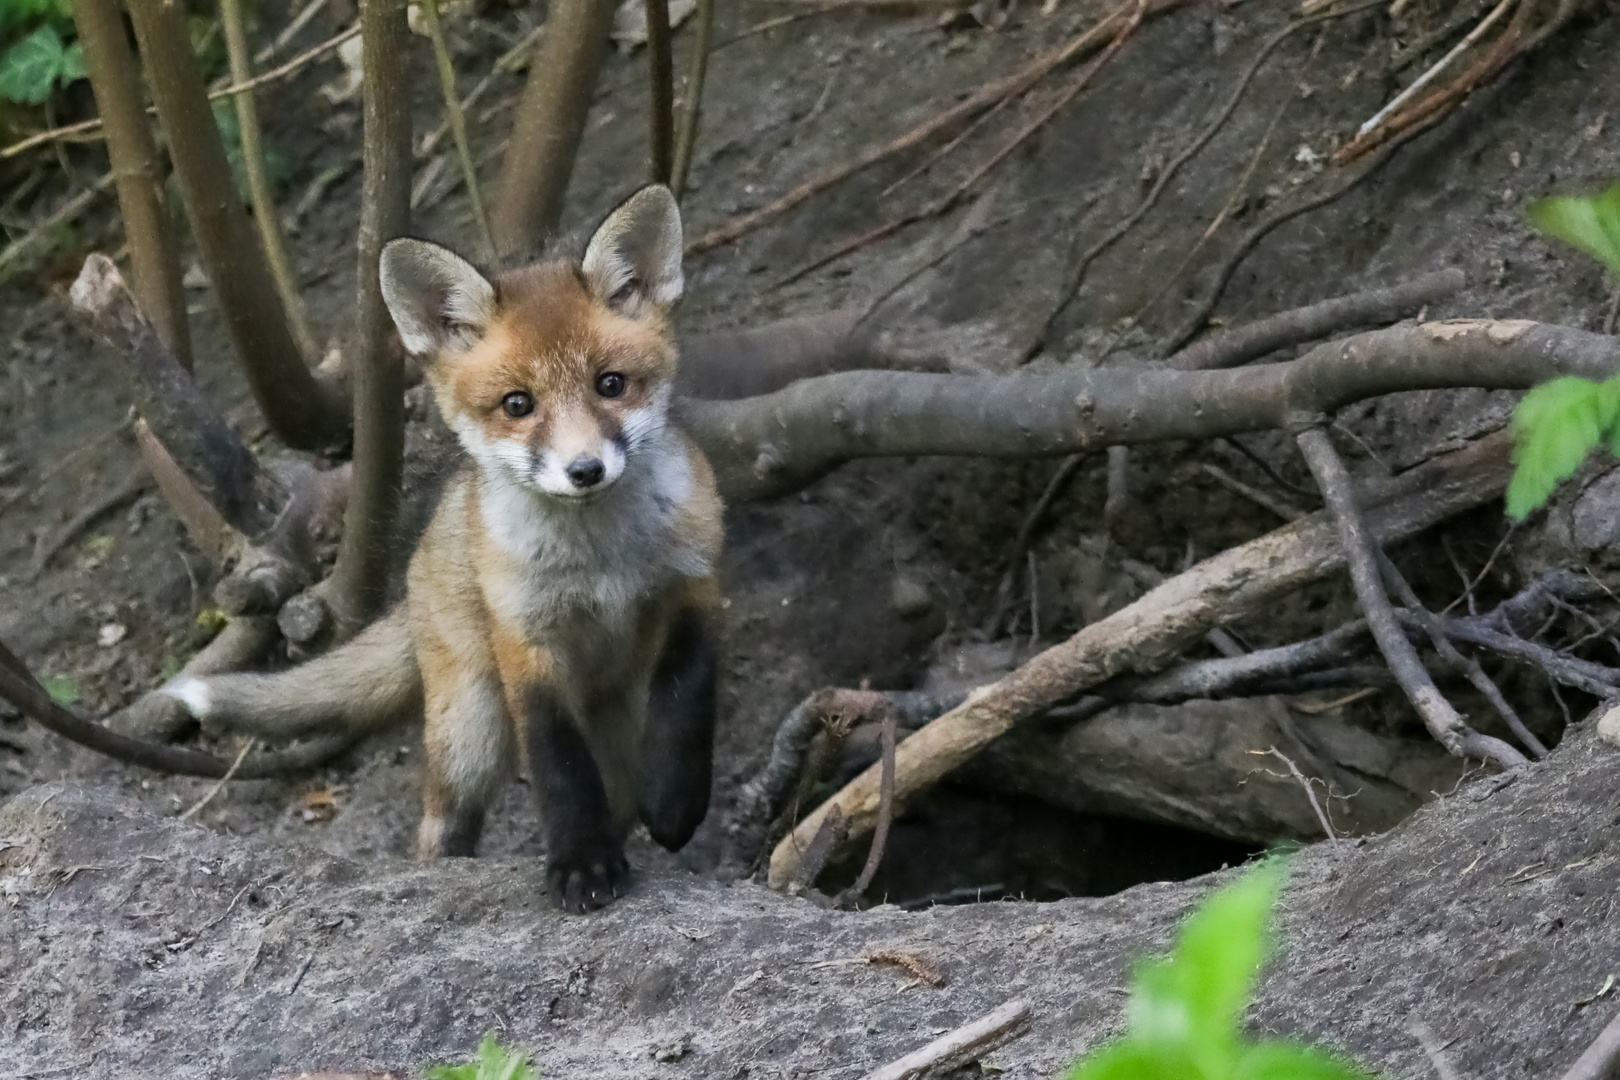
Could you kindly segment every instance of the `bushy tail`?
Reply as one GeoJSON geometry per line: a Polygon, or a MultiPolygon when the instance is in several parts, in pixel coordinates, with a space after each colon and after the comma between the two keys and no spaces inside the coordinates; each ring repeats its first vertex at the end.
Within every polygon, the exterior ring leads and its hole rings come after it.
{"type": "Polygon", "coordinates": [[[419,710],[422,696],[421,681],[403,604],[348,643],[330,653],[283,672],[271,674],[237,674],[177,679],[161,692],[179,700],[195,718],[209,726],[256,735],[278,742],[315,734],[343,732],[359,734],[403,721],[419,710]]]}

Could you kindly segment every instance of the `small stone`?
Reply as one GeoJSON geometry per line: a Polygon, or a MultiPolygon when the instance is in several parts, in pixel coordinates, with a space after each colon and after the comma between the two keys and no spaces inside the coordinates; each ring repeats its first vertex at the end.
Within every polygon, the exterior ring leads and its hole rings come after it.
{"type": "Polygon", "coordinates": [[[1597,724],[1597,734],[1600,739],[1612,746],[1620,748],[1620,706],[1616,706],[1605,713],[1599,720],[1597,724]]]}
{"type": "Polygon", "coordinates": [[[683,1035],[680,1039],[668,1044],[659,1045],[654,1047],[652,1053],[654,1060],[660,1063],[672,1063],[680,1061],[691,1051],[691,1035],[683,1035]]]}
{"type": "Polygon", "coordinates": [[[916,619],[927,613],[933,607],[933,602],[925,586],[912,576],[901,574],[894,579],[891,589],[891,602],[896,612],[904,619],[916,619]]]}
{"type": "Polygon", "coordinates": [[[128,632],[127,627],[119,623],[113,622],[104,625],[99,629],[97,639],[100,646],[104,648],[112,648],[124,640],[128,632]]]}

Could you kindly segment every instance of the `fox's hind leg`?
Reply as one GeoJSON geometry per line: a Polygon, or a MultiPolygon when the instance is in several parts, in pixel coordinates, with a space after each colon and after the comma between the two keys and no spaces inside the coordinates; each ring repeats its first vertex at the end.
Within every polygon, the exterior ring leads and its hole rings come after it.
{"type": "Polygon", "coordinates": [[[448,649],[422,649],[419,654],[423,672],[426,705],[424,739],[427,760],[423,786],[423,816],[418,833],[417,857],[426,861],[441,856],[474,856],[489,802],[505,778],[512,758],[512,740],[498,674],[492,664],[476,662],[483,658],[452,654],[448,649]]]}
{"type": "Polygon", "coordinates": [[[670,620],[664,646],[653,675],[641,747],[639,811],[654,840],[671,851],[686,845],[707,813],[710,797],[716,694],[716,657],[708,613],[696,606],[679,609],[670,620]]]}

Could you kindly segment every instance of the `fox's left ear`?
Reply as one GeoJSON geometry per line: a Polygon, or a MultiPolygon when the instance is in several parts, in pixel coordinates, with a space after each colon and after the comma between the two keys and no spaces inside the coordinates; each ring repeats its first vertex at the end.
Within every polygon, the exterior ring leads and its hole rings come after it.
{"type": "Polygon", "coordinates": [[[682,269],[683,235],[678,207],[672,192],[660,183],[643,188],[612,212],[591,237],[581,266],[592,294],[607,305],[633,318],[652,308],[665,309],[679,299],[685,289],[682,269]]]}

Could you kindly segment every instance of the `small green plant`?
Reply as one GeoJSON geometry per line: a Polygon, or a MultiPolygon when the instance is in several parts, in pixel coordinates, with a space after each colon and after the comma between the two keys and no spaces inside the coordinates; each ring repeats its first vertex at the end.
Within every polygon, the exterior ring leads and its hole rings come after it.
{"type": "MultiPolygon", "coordinates": [[[[1520,403],[1513,418],[1515,471],[1507,491],[1506,507],[1509,517],[1519,521],[1546,502],[1559,483],[1573,474],[1595,448],[1604,445],[1620,456],[1620,376],[1602,382],[1576,377],[1557,378],[1532,389],[1520,403]]],[[[1534,202],[1527,210],[1533,226],[1596,257],[1620,280],[1620,183],[1595,197],[1551,197],[1534,202]]]]}
{"type": "Polygon", "coordinates": [[[430,1067],[426,1072],[427,1080],[539,1080],[539,1072],[528,1063],[526,1053],[503,1048],[492,1033],[485,1035],[479,1045],[477,1057],[474,1061],[461,1065],[441,1065],[430,1067]]]}
{"type": "Polygon", "coordinates": [[[70,675],[59,673],[48,677],[43,684],[46,691],[53,701],[62,706],[71,706],[77,703],[81,696],[81,692],[77,681],[70,675]]]}
{"type": "Polygon", "coordinates": [[[1288,1040],[1250,1040],[1242,1032],[1242,1019],[1253,992],[1256,976],[1271,950],[1270,914],[1287,872],[1286,858],[1272,857],[1208,899],[1187,921],[1171,957],[1142,964],[1136,971],[1127,1011],[1126,1036],[1076,1062],[1064,1080],[1368,1080],[1370,1076],[1323,1050],[1288,1040]]]}
{"type": "Polygon", "coordinates": [[[57,86],[85,76],[81,47],[73,40],[75,33],[69,0],[0,0],[0,97],[20,104],[35,105],[43,103],[57,86]]]}

